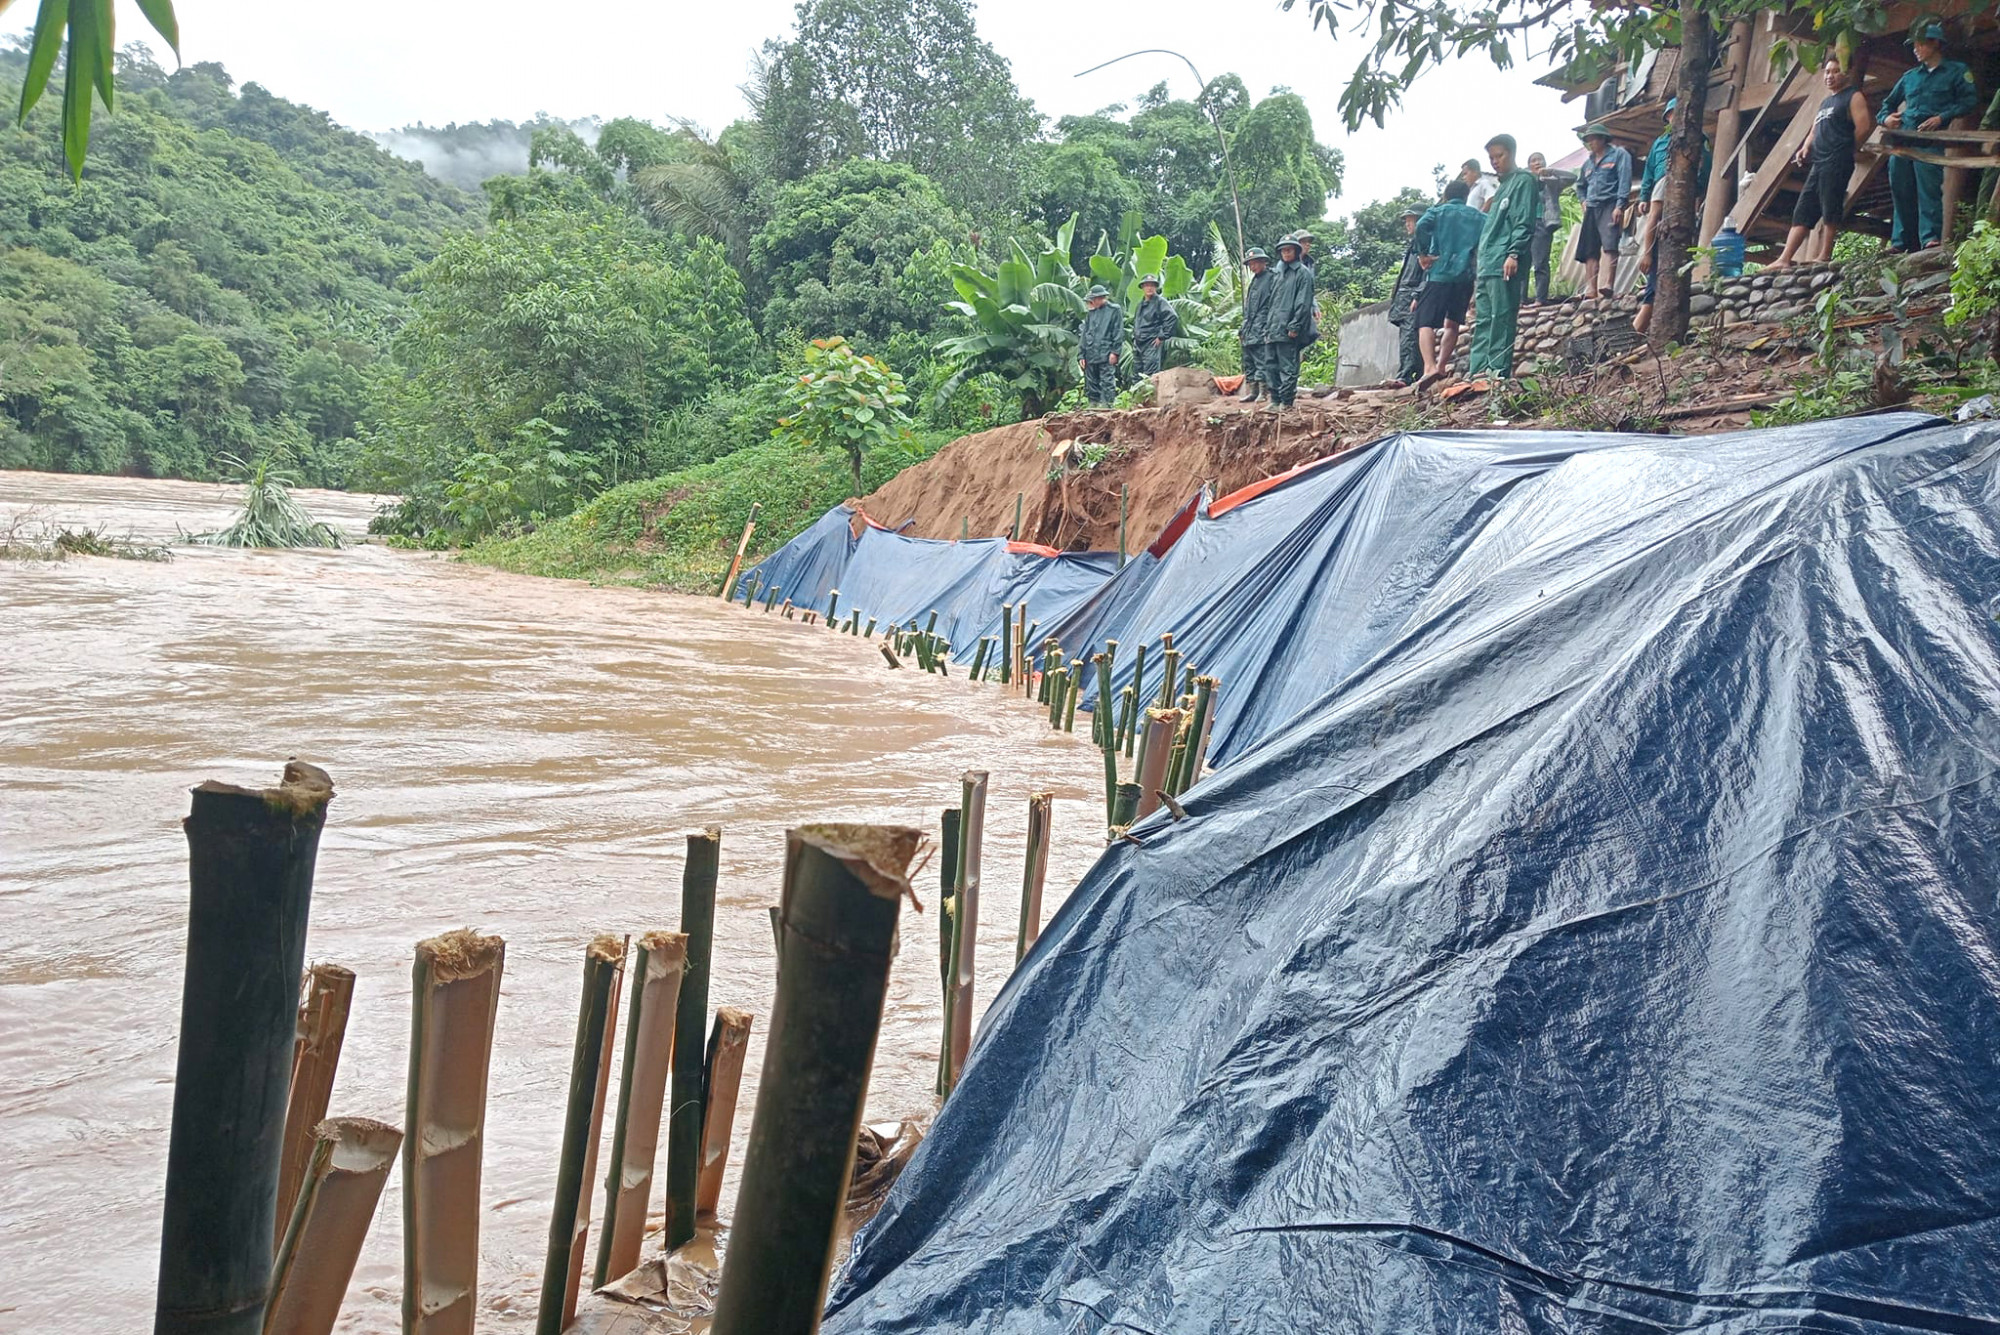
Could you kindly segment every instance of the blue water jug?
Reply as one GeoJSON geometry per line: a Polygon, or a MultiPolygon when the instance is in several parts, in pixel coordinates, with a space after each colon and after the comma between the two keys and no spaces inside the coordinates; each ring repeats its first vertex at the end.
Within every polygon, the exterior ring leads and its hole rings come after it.
{"type": "Polygon", "coordinates": [[[1726,220],[1712,240],[1716,269],[1719,274],[1726,277],[1736,277],[1742,275],[1745,259],[1746,242],[1743,235],[1736,229],[1733,220],[1726,220]]]}

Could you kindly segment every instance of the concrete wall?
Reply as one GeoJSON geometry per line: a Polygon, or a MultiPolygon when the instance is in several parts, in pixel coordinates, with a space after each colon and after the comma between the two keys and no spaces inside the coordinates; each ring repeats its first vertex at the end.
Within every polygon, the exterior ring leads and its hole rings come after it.
{"type": "Polygon", "coordinates": [[[1342,387],[1374,385],[1393,377],[1398,367],[1398,349],[1399,329],[1387,319],[1388,304],[1386,300],[1357,308],[1344,317],[1339,328],[1339,360],[1336,385],[1342,387]]]}

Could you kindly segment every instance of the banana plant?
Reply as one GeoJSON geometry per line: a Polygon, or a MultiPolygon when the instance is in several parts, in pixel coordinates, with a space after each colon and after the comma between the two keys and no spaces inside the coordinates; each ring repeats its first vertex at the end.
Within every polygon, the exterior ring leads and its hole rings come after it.
{"type": "MultiPolygon", "coordinates": [[[[113,0],[40,0],[16,121],[23,121],[47,88],[59,51],[67,44],[61,118],[64,150],[73,177],[80,178],[87,150],[93,105],[93,90],[101,97],[108,112],[114,109],[113,57],[116,47],[113,0]]],[[[135,0],[141,12],[178,57],[178,28],[172,0],[135,0]]],[[[7,10],[14,0],[0,0],[0,14],[7,10]]]]}

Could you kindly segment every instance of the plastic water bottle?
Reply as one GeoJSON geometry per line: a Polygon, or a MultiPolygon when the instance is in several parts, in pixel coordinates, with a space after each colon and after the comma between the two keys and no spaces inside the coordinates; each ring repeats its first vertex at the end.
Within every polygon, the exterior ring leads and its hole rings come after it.
{"type": "Polygon", "coordinates": [[[1746,240],[1736,227],[1733,219],[1726,219],[1712,240],[1716,268],[1719,274],[1726,277],[1736,277],[1742,274],[1745,261],[1746,240]]]}

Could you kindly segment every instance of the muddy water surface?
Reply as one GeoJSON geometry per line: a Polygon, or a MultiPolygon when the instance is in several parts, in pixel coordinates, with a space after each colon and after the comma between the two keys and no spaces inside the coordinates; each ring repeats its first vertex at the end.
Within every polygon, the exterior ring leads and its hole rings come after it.
{"type": "MultiPolygon", "coordinates": [[[[1048,912],[1101,850],[1101,762],[1082,741],[1049,735],[1033,707],[968,683],[887,670],[872,645],[698,600],[508,576],[432,556],[364,546],[336,552],[248,553],[178,547],[168,565],[85,557],[58,563],[0,562],[0,1272],[15,1277],[0,1301],[0,1329],[145,1329],[150,1322],[185,933],[185,789],[208,777],[263,785],[292,754],[324,766],[338,787],[321,849],[307,954],[360,975],[331,1111],[402,1122],[412,943],[446,928],[475,927],[508,940],[487,1126],[481,1329],[529,1329],[546,1235],[583,948],[593,934],[676,927],[683,833],[710,823],[724,828],[713,1005],[741,1006],[756,1015],[724,1212],[742,1159],[775,967],[766,908],[777,899],[784,827],[807,820],[893,821],[932,829],[968,767],[993,772],[979,1002],[982,1009],[1011,967],[1027,794],[1046,788],[1058,794],[1048,912]]],[[[232,509],[224,487],[0,472],[0,529],[16,515],[160,538],[221,526],[232,509]]],[[[927,1114],[939,1026],[934,922],[907,911],[868,1110],[873,1121],[927,1114]]],[[[401,1200],[393,1174],[342,1317],[344,1331],[398,1328],[401,1200]]],[[[315,515],[359,533],[372,510],[368,497],[299,493],[315,515]]],[[[918,878],[926,908],[935,906],[935,866],[918,878]]]]}

